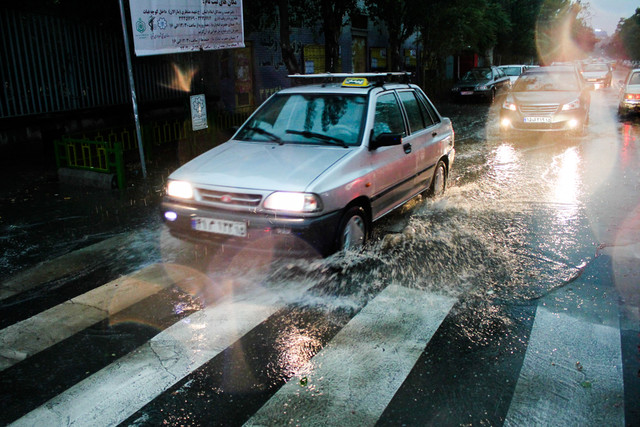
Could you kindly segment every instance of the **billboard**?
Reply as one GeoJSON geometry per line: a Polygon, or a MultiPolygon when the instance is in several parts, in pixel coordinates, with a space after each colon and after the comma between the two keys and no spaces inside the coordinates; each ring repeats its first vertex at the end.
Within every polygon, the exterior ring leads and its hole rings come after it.
{"type": "Polygon", "coordinates": [[[242,0],[130,0],[130,8],[135,55],[142,56],[208,50],[226,49],[244,47],[243,17],[242,0]]]}

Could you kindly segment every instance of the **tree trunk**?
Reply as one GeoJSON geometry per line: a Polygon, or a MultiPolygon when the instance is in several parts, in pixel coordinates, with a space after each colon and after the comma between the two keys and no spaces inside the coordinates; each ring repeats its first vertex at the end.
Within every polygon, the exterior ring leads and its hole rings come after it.
{"type": "Polygon", "coordinates": [[[291,74],[295,74],[300,72],[300,67],[293,48],[290,41],[290,30],[289,19],[288,0],[278,0],[277,4],[279,16],[279,26],[280,44],[282,56],[282,59],[290,75],[291,74]]]}

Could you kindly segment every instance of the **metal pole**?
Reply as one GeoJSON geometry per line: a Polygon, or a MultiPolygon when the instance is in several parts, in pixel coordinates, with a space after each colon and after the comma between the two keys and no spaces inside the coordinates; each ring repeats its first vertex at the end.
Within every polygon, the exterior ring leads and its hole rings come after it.
{"type": "Polygon", "coordinates": [[[147,177],[144,152],[140,126],[137,101],[132,65],[126,21],[123,3],[123,0],[119,0],[124,39],[125,49],[131,94],[136,131],[143,178],[147,177]]]}

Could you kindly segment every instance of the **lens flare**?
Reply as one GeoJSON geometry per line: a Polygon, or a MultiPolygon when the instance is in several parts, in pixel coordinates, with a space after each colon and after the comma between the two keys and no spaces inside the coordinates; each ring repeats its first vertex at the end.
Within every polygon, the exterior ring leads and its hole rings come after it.
{"type": "Polygon", "coordinates": [[[163,84],[163,86],[176,90],[184,92],[191,92],[191,87],[193,80],[195,76],[199,70],[197,67],[193,68],[190,67],[183,71],[176,63],[172,63],[174,74],[173,80],[168,84],[163,84]]]}

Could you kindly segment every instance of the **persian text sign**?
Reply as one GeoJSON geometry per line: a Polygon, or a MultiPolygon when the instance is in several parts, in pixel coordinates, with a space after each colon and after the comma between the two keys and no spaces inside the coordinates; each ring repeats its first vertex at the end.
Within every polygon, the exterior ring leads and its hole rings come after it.
{"type": "Polygon", "coordinates": [[[223,49],[244,47],[242,0],[130,0],[130,8],[135,52],[137,56],[153,55],[194,51],[223,49]]]}

